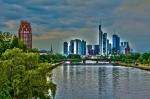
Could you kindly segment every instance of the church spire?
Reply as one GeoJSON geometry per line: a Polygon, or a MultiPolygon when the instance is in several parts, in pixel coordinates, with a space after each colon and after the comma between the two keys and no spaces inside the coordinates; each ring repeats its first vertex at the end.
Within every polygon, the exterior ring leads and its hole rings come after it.
{"type": "Polygon", "coordinates": [[[53,54],[53,50],[52,45],[51,43],[51,48],[50,53],[53,54]]]}

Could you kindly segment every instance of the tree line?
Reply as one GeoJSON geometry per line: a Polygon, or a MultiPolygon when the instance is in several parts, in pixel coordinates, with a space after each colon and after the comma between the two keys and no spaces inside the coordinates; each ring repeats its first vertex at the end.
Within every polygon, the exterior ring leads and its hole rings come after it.
{"type": "Polygon", "coordinates": [[[27,50],[25,44],[17,38],[18,37],[7,32],[0,32],[0,76],[1,74],[0,81],[0,99],[46,99],[50,99],[54,98],[56,91],[56,84],[54,84],[51,80],[47,81],[47,76],[50,80],[50,76],[49,73],[51,72],[49,68],[51,67],[50,63],[41,61],[40,56],[37,49],[33,49],[27,50]],[[49,90],[50,92],[47,91],[49,90]],[[50,95],[48,94],[51,93],[50,95]]]}
{"type": "Polygon", "coordinates": [[[142,64],[150,64],[150,53],[148,52],[146,53],[141,53],[143,54],[138,53],[134,53],[126,55],[113,55],[111,56],[111,60],[116,61],[124,62],[125,63],[129,63],[142,64]]]}

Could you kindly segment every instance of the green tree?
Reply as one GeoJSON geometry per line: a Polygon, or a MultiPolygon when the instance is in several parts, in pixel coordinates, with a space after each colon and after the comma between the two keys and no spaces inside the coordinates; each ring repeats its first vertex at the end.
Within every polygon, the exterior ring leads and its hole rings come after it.
{"type": "Polygon", "coordinates": [[[26,50],[26,46],[22,40],[19,40],[18,43],[18,48],[23,49],[25,51],[26,50]]]}
{"type": "Polygon", "coordinates": [[[46,77],[47,73],[48,74],[50,66],[50,64],[46,63],[39,63],[39,54],[35,53],[27,52],[27,53],[17,48],[13,48],[15,49],[10,49],[6,50],[6,52],[2,54],[1,60],[0,63],[0,76],[1,74],[0,83],[0,99],[30,99],[34,97],[34,98],[47,99],[48,97],[48,90],[51,89],[52,91],[52,95],[55,96],[56,85],[50,81],[48,84],[46,77]]]}

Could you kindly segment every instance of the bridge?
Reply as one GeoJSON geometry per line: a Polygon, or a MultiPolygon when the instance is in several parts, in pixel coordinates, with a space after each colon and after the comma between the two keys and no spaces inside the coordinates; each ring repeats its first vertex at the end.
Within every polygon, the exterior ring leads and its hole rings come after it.
{"type": "Polygon", "coordinates": [[[81,62],[79,63],[83,62],[81,63],[86,64],[86,61],[96,61],[94,62],[98,64],[99,63],[106,62],[110,63],[113,62],[109,59],[104,59],[90,58],[85,58],[81,59],[64,59],[60,61],[67,61],[71,63],[76,62],[81,62]]]}

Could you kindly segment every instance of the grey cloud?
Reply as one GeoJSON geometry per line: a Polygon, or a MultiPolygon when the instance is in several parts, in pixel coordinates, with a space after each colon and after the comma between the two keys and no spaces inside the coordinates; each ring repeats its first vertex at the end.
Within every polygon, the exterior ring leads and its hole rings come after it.
{"type": "MultiPolygon", "coordinates": [[[[3,9],[1,12],[0,21],[0,25],[3,30],[8,31],[12,31],[17,32],[15,25],[19,26],[20,20],[26,20],[30,21],[32,25],[33,34],[35,42],[33,42],[36,47],[42,48],[47,48],[47,46],[41,45],[40,41],[41,42],[48,42],[59,43],[60,46],[61,44],[56,40],[60,39],[63,41],[68,40],[74,37],[80,37],[88,41],[88,43],[94,44],[98,43],[97,37],[98,33],[98,25],[102,19],[103,32],[108,32],[110,38],[115,31],[120,35],[123,40],[128,40],[134,48],[139,51],[143,51],[150,50],[147,46],[141,46],[148,42],[149,32],[150,19],[150,15],[148,12],[150,8],[149,4],[150,4],[149,0],[112,0],[55,0],[25,0],[27,1],[22,0],[18,1],[19,0],[1,0],[0,2],[3,9]]],[[[61,49],[60,47],[57,49],[61,49]]]]}

